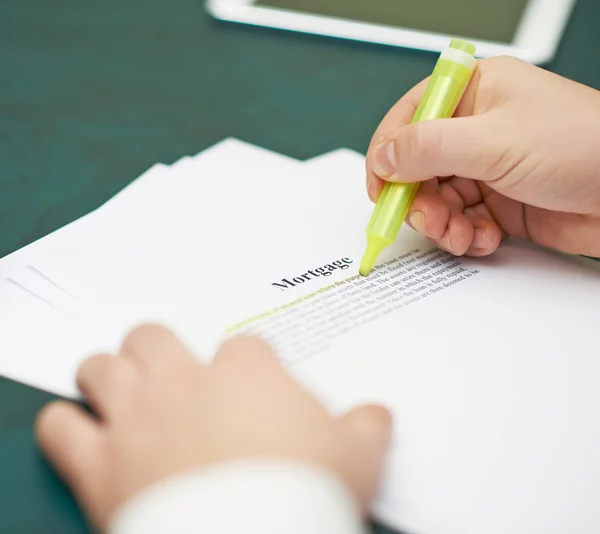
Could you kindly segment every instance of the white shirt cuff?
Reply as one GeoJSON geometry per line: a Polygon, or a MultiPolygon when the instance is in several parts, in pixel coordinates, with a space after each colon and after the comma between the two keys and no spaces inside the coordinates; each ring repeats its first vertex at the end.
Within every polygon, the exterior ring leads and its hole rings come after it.
{"type": "Polygon", "coordinates": [[[116,514],[109,530],[110,534],[287,534],[365,534],[366,532],[354,499],[344,484],[332,475],[307,464],[272,460],[254,460],[228,463],[192,471],[162,482],[145,490],[122,507],[116,514]]]}

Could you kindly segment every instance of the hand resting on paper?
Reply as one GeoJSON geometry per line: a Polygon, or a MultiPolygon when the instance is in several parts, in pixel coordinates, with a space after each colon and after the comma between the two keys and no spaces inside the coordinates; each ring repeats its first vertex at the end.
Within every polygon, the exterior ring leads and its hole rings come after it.
{"type": "Polygon", "coordinates": [[[495,251],[504,237],[509,236],[525,239],[568,253],[600,257],[600,92],[513,58],[499,57],[479,61],[474,76],[453,118],[409,124],[424,91],[427,79],[414,87],[389,111],[374,134],[367,155],[367,186],[369,197],[376,201],[384,181],[423,182],[407,219],[409,225],[429,238],[438,246],[457,255],[484,256],[495,251]]]}
{"type": "MultiPolygon", "coordinates": [[[[164,479],[198,468],[206,468],[238,460],[257,458],[288,460],[315,467],[341,483],[363,514],[375,492],[390,437],[391,421],[387,410],[374,406],[361,406],[341,417],[331,417],[323,406],[290,377],[264,342],[254,338],[235,338],[223,344],[210,365],[198,363],[172,333],[158,326],[144,326],[133,332],[124,343],[118,356],[96,355],[83,363],[77,376],[79,387],[97,416],[91,416],[75,404],[60,401],[48,405],[39,416],[36,431],[41,448],[72,490],[94,526],[106,529],[114,522],[119,510],[141,491],[164,479]]],[[[197,495],[193,510],[203,511],[197,495]]],[[[184,532],[192,531],[191,525],[181,525],[184,532]]],[[[157,525],[153,532],[163,532],[157,525]]]]}

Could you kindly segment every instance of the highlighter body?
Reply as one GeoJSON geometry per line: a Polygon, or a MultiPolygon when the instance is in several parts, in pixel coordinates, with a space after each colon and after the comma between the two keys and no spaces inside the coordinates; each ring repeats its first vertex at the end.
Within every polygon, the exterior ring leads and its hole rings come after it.
{"type": "MultiPolygon", "coordinates": [[[[453,39],[449,47],[443,51],[436,64],[425,91],[413,118],[412,123],[435,119],[442,119],[452,117],[471,79],[476,66],[476,61],[474,57],[475,46],[460,40],[453,39]]],[[[360,274],[365,276],[370,273],[378,257],[385,248],[394,242],[418,191],[420,183],[393,183],[387,182],[384,186],[367,227],[367,249],[360,266],[360,274]]]]}

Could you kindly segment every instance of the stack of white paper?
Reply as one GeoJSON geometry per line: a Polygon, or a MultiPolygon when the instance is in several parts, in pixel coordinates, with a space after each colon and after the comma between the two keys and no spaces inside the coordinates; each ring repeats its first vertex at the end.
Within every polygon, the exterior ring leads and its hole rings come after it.
{"type": "Polygon", "coordinates": [[[292,373],[336,413],[366,401],[383,402],[395,416],[395,435],[382,489],[372,511],[379,519],[410,534],[544,534],[600,532],[600,417],[600,356],[595,329],[600,318],[600,270],[597,264],[552,253],[523,243],[506,242],[495,255],[484,259],[457,258],[433,248],[426,240],[405,226],[396,244],[384,252],[373,275],[364,280],[356,274],[365,245],[364,229],[373,208],[364,190],[364,157],[344,148],[303,163],[229,138],[197,156],[187,157],[170,166],[156,165],[93,213],[0,261],[0,374],[68,397],[78,397],[74,379],[78,363],[93,352],[115,350],[128,330],[144,321],[160,322],[174,329],[200,358],[208,358],[224,337],[246,331],[267,337],[292,373]]]}

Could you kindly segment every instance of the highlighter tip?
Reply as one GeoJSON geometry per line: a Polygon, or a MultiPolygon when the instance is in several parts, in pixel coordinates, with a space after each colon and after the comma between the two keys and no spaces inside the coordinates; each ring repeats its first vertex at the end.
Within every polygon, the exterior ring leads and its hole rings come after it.
{"type": "Polygon", "coordinates": [[[377,254],[373,254],[370,250],[366,252],[361,262],[359,270],[359,274],[364,277],[366,277],[370,274],[373,269],[377,258],[377,254]]]}
{"type": "Polygon", "coordinates": [[[366,251],[361,261],[359,269],[359,274],[364,277],[368,276],[374,268],[377,260],[382,251],[390,243],[386,240],[375,236],[368,236],[368,241],[366,251]]]}

